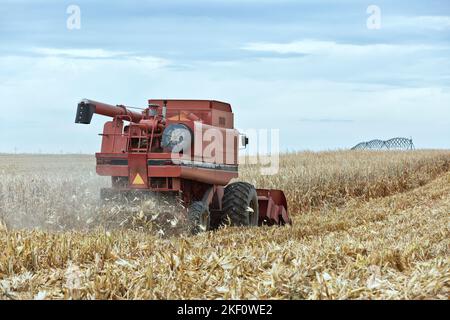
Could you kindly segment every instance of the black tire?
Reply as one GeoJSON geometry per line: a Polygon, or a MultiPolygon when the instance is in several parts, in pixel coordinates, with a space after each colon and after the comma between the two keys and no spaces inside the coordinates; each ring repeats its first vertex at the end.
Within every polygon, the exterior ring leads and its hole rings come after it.
{"type": "Polygon", "coordinates": [[[206,231],[210,230],[210,215],[209,208],[201,201],[195,201],[189,206],[188,211],[188,218],[190,226],[190,230],[193,235],[206,231]]]}
{"type": "Polygon", "coordinates": [[[259,211],[257,193],[253,185],[245,182],[236,182],[226,186],[222,202],[223,208],[223,218],[222,223],[227,224],[229,223],[232,226],[257,226],[259,218],[259,211]]]}

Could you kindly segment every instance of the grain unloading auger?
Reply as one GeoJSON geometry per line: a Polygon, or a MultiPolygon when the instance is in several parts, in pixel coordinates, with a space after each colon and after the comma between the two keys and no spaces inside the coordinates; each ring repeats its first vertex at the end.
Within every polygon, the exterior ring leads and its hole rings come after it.
{"type": "Polygon", "coordinates": [[[99,175],[112,177],[112,188],[101,189],[101,198],[107,198],[114,194],[159,193],[174,193],[180,195],[187,209],[188,218],[193,233],[213,229],[225,222],[235,226],[282,225],[291,222],[287,212],[287,205],[285,195],[281,190],[255,189],[253,185],[245,182],[229,182],[238,176],[238,154],[240,141],[245,147],[249,140],[234,128],[234,119],[230,104],[217,101],[201,100],[149,100],[147,108],[138,112],[121,105],[114,106],[90,100],[84,99],[78,105],[75,123],[89,124],[94,113],[113,118],[105,123],[102,138],[101,152],[96,153],[96,170],[99,175]]]}

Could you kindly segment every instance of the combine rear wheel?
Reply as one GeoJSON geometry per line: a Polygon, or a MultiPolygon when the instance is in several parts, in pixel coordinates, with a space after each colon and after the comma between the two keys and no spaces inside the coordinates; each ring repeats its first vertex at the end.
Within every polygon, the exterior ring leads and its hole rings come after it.
{"type": "Polygon", "coordinates": [[[226,186],[222,202],[224,215],[223,218],[223,223],[230,222],[231,226],[258,226],[259,214],[257,192],[253,185],[245,182],[235,182],[226,186]]]}
{"type": "Polygon", "coordinates": [[[193,235],[198,234],[198,233],[210,230],[210,213],[208,207],[201,201],[195,201],[189,206],[188,211],[188,218],[190,226],[190,230],[193,235]]]}

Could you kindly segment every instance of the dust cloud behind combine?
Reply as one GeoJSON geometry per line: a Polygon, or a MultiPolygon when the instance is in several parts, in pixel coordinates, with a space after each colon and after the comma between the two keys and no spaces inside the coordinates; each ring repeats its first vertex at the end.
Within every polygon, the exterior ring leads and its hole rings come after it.
{"type": "Polygon", "coordinates": [[[139,197],[107,199],[103,202],[99,196],[101,188],[110,186],[110,178],[96,175],[95,170],[95,160],[92,156],[74,155],[51,156],[25,155],[14,156],[10,155],[2,155],[0,159],[0,217],[9,229],[37,229],[49,231],[66,231],[71,230],[86,231],[101,227],[110,230],[122,228],[144,231],[157,234],[163,237],[175,235],[185,235],[189,232],[185,218],[185,208],[178,198],[155,194],[148,196],[144,199],[139,197]]]}

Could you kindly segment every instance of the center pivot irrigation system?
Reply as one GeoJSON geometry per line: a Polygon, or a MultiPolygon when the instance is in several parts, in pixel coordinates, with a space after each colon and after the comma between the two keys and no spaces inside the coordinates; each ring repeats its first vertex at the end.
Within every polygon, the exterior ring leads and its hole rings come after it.
{"type": "Polygon", "coordinates": [[[385,141],[381,140],[372,140],[368,142],[362,142],[351,148],[351,150],[414,150],[414,145],[412,139],[402,138],[399,137],[391,139],[385,141]]]}
{"type": "Polygon", "coordinates": [[[240,134],[234,127],[234,117],[230,104],[218,101],[202,100],[148,100],[148,107],[139,112],[133,111],[122,105],[115,106],[91,100],[84,99],[78,105],[75,122],[89,125],[94,113],[113,118],[105,123],[102,138],[101,152],[96,153],[96,173],[103,176],[111,176],[112,186],[101,190],[102,199],[117,195],[168,193],[180,195],[185,206],[192,233],[214,229],[227,222],[234,226],[281,225],[291,222],[287,210],[287,203],[283,191],[270,189],[258,189],[246,182],[229,182],[238,176],[238,162],[239,140],[245,146],[248,142],[248,138],[240,134]],[[201,137],[212,132],[221,136],[223,141],[215,150],[215,157],[204,156],[210,151],[210,140],[201,137]]]}

